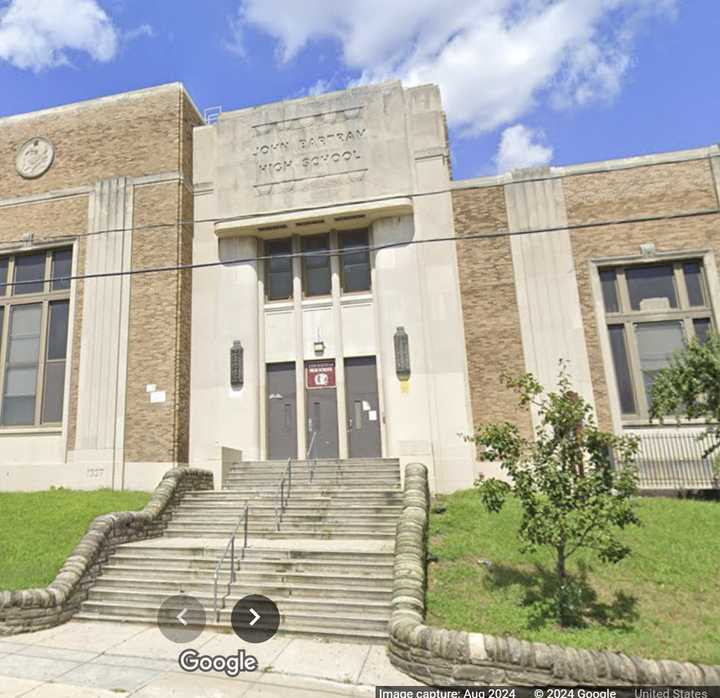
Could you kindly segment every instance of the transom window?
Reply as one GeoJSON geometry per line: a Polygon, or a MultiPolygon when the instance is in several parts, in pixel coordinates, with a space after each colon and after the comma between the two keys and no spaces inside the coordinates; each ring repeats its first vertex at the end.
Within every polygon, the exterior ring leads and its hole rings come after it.
{"type": "MultiPolygon", "coordinates": [[[[330,234],[311,235],[299,237],[299,248],[302,252],[301,262],[302,278],[303,297],[330,296],[332,291],[332,256],[337,256],[339,260],[340,291],[345,294],[366,292],[371,289],[371,270],[369,250],[369,235],[367,229],[337,232],[337,249],[332,244],[330,234]]],[[[267,301],[285,301],[293,298],[293,289],[292,238],[265,241],[264,247],[265,259],[265,293],[267,301]]]]}
{"type": "Polygon", "coordinates": [[[66,372],[70,283],[69,279],[51,282],[46,279],[71,276],[72,251],[68,249],[57,249],[0,258],[0,388],[0,426],[8,427],[61,424],[63,417],[63,403],[66,372]]]}
{"type": "Polygon", "coordinates": [[[702,260],[684,260],[655,264],[601,268],[599,274],[606,315],[608,333],[623,418],[627,420],[648,420],[652,386],[658,372],[668,365],[673,353],[684,347],[689,339],[696,337],[704,342],[712,326],[712,314],[702,260]]]}

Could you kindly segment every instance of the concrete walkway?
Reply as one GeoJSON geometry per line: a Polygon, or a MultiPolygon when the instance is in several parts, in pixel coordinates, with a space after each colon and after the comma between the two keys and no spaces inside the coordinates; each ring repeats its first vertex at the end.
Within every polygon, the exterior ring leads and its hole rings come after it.
{"type": "Polygon", "coordinates": [[[325,642],[318,640],[277,636],[262,644],[245,643],[235,636],[206,631],[193,643],[178,645],[167,640],[155,626],[118,623],[74,621],[45,631],[0,639],[0,697],[5,698],[27,696],[31,698],[108,698],[126,695],[141,698],[242,698],[278,697],[287,698],[329,698],[333,696],[374,696],[375,685],[411,686],[418,683],[390,666],[384,646],[325,642]],[[202,655],[235,655],[240,648],[258,659],[258,671],[230,679],[223,673],[186,673],[177,663],[178,653],[187,648],[196,649],[202,655]]]}

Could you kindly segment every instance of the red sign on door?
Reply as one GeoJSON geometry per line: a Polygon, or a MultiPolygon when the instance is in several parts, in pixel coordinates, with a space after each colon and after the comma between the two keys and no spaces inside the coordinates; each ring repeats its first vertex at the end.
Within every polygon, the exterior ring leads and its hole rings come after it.
{"type": "Polygon", "coordinates": [[[327,361],[323,362],[317,362],[306,364],[306,385],[307,389],[316,389],[333,388],[336,386],[335,365],[334,361],[327,361]]]}

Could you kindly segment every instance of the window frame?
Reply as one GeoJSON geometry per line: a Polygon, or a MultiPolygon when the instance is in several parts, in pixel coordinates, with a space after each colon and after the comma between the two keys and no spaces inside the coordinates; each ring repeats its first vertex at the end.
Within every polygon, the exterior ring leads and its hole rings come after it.
{"type": "Polygon", "coordinates": [[[708,277],[708,268],[714,269],[714,260],[708,251],[656,255],[652,257],[592,260],[596,282],[596,307],[601,308],[603,357],[610,370],[605,376],[612,377],[612,392],[619,423],[623,426],[636,426],[647,425],[650,420],[635,330],[639,324],[676,321],[681,323],[685,343],[696,336],[694,321],[700,319],[709,320],[711,329],[717,330],[713,289],[708,277]],[[671,266],[673,270],[673,280],[678,308],[643,310],[632,310],[626,275],[626,269],[652,266],[671,266]],[[609,330],[610,326],[623,326],[625,346],[635,407],[635,413],[623,413],[615,363],[610,341],[609,330]],[[696,261],[700,266],[700,283],[705,303],[701,306],[690,306],[683,265],[696,261]],[[601,276],[603,271],[615,271],[618,312],[609,312],[606,308],[601,276]]]}
{"type": "Polygon", "coordinates": [[[300,236],[301,263],[301,290],[303,299],[319,299],[328,298],[332,296],[333,281],[332,256],[337,253],[337,247],[333,248],[331,231],[321,233],[316,233],[308,235],[300,236]],[[305,245],[311,239],[325,238],[327,242],[327,252],[325,259],[327,264],[328,280],[328,293],[309,294],[307,290],[308,273],[306,252],[305,245]]]}
{"type": "Polygon", "coordinates": [[[337,253],[339,262],[339,270],[340,292],[342,296],[351,296],[365,295],[372,292],[372,266],[370,228],[358,228],[354,229],[337,231],[337,243],[335,252],[337,253]],[[366,240],[366,245],[355,248],[367,253],[368,283],[368,288],[354,291],[345,291],[346,273],[344,261],[345,254],[352,254],[353,248],[343,248],[341,240],[345,235],[364,233],[366,240]]]}
{"type": "Polygon", "coordinates": [[[72,333],[72,281],[66,289],[52,289],[52,261],[54,253],[67,250],[71,251],[71,271],[76,255],[75,245],[65,243],[36,249],[20,250],[0,255],[0,259],[8,259],[7,284],[0,294],[0,306],[4,307],[0,335],[0,432],[32,431],[62,428],[65,421],[67,407],[65,398],[71,361],[70,352],[72,333]],[[10,325],[14,307],[33,304],[41,306],[40,332],[37,375],[35,389],[34,419],[32,424],[20,425],[3,425],[4,395],[8,369],[7,360],[10,325]],[[48,345],[48,326],[50,311],[50,304],[57,301],[68,301],[68,326],[66,342],[65,367],[65,379],[63,393],[63,413],[62,420],[57,422],[43,422],[45,402],[45,379],[48,345]],[[14,293],[15,258],[33,254],[45,254],[45,259],[42,291],[18,295],[14,293]]]}
{"type": "Polygon", "coordinates": [[[265,258],[263,262],[263,291],[265,304],[283,304],[293,301],[294,293],[294,276],[295,278],[294,266],[295,248],[292,236],[283,236],[285,237],[271,238],[263,241],[263,254],[265,258]],[[279,255],[284,257],[288,254],[291,256],[287,257],[289,264],[289,295],[285,297],[272,299],[269,297],[270,281],[270,268],[271,258],[270,249],[273,243],[279,243],[284,242],[289,243],[289,253],[283,253],[279,255]]]}

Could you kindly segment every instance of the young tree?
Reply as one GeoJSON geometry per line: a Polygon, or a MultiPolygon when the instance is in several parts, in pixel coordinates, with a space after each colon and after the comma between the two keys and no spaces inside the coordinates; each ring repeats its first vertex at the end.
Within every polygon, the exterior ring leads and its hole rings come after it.
{"type": "Polygon", "coordinates": [[[639,522],[632,506],[637,484],[634,462],[637,451],[637,440],[630,437],[619,437],[599,430],[594,423],[591,406],[572,388],[565,365],[561,362],[557,391],[544,395],[544,389],[531,373],[515,378],[504,375],[501,382],[517,392],[522,406],[535,405],[540,421],[533,440],[524,439],[515,425],[506,422],[484,426],[472,439],[480,446],[483,458],[499,462],[511,480],[510,484],[494,479],[481,480],[478,484],[484,505],[491,513],[500,511],[508,495],[513,494],[522,506],[522,519],[519,532],[523,552],[531,552],[540,546],[550,547],[554,553],[557,582],[554,604],[557,620],[561,626],[571,625],[582,610],[577,607],[579,596],[574,594],[567,566],[569,558],[582,548],[594,550],[603,562],[617,563],[631,552],[616,536],[617,530],[639,522]]]}
{"type": "Polygon", "coordinates": [[[662,420],[669,415],[677,416],[678,421],[683,417],[703,420],[707,426],[706,433],[711,436],[711,444],[705,454],[706,456],[720,448],[720,336],[712,332],[703,343],[693,338],[685,349],[672,356],[669,366],[658,373],[653,384],[651,399],[651,418],[662,420]]]}

